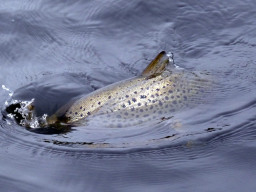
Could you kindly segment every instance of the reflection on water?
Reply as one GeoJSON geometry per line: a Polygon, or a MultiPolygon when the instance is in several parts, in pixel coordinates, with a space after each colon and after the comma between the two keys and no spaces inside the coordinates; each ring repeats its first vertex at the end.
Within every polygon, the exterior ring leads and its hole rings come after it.
{"type": "Polygon", "coordinates": [[[5,86],[0,92],[0,107],[4,111],[6,101],[10,101],[9,92],[5,88],[15,91],[13,97],[29,102],[34,97],[38,115],[51,114],[71,98],[88,93],[115,82],[138,75],[146,66],[155,54],[162,50],[171,50],[175,55],[176,64],[190,71],[203,71],[212,75],[218,86],[206,104],[178,113],[174,118],[153,125],[137,127],[131,130],[119,129],[85,129],[81,127],[71,128],[69,132],[61,133],[41,134],[20,126],[2,116],[0,123],[0,183],[2,191],[85,191],[128,191],[137,190],[166,191],[187,191],[193,189],[197,191],[253,191],[256,187],[254,182],[255,168],[256,105],[255,96],[256,69],[255,56],[256,29],[255,20],[255,3],[251,1],[221,1],[201,2],[181,1],[177,2],[153,1],[113,1],[103,2],[93,1],[89,2],[41,1],[36,2],[11,0],[0,2],[0,84],[5,86]],[[248,178],[241,186],[241,178],[248,178]],[[169,129],[174,124],[175,129],[169,129]]]}

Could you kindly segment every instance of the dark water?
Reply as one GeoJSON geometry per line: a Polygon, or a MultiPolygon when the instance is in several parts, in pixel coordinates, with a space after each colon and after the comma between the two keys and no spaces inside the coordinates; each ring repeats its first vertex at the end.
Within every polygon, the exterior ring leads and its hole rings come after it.
{"type": "MultiPolygon", "coordinates": [[[[1,118],[0,123],[0,181],[1,191],[155,191],[255,191],[256,185],[256,67],[255,53],[256,49],[256,3],[252,1],[159,1],[29,1],[10,1],[0,2],[0,83],[14,91],[14,98],[25,100],[35,99],[38,114],[52,113],[71,98],[83,93],[87,93],[110,84],[139,74],[156,54],[162,50],[173,51],[176,64],[190,71],[203,71],[211,73],[218,86],[208,103],[197,107],[191,111],[184,111],[177,115],[177,120],[183,125],[178,129],[171,129],[169,121],[147,127],[138,127],[138,129],[106,130],[87,130],[81,126],[66,134],[39,134],[18,125],[14,121],[1,118]]],[[[8,91],[0,89],[0,108],[4,111],[6,101],[10,102],[8,91]]]]}

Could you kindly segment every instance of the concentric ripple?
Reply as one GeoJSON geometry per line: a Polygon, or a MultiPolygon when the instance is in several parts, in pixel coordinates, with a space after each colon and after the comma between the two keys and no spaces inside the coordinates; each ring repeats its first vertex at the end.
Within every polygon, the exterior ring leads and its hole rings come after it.
{"type": "MultiPolygon", "coordinates": [[[[61,147],[67,147],[71,149],[83,149],[89,150],[93,149],[104,150],[128,150],[142,148],[155,148],[173,145],[180,143],[188,143],[221,132],[229,130],[237,126],[235,119],[240,119],[244,111],[254,110],[255,105],[255,100],[248,102],[247,96],[240,97],[244,102],[230,107],[228,102],[233,103],[239,99],[237,98],[227,101],[223,100],[224,96],[231,94],[232,89],[224,92],[222,88],[225,84],[220,88],[214,89],[208,99],[207,103],[196,106],[191,109],[187,109],[171,114],[170,118],[164,118],[130,127],[122,128],[108,128],[97,126],[85,126],[71,127],[64,131],[59,131],[49,128],[40,128],[39,123],[47,115],[51,115],[61,106],[73,98],[82,93],[81,89],[86,90],[82,84],[78,84],[77,77],[67,73],[59,76],[40,80],[19,89],[15,91],[12,98],[9,102],[13,102],[14,107],[16,103],[21,103],[22,107],[16,110],[24,116],[29,116],[28,106],[33,102],[37,115],[28,122],[21,121],[19,125],[13,120],[7,118],[2,126],[3,132],[10,136],[15,136],[15,140],[20,140],[30,146],[39,145],[61,147]],[[65,88],[61,85],[64,83],[67,84],[65,88]],[[222,106],[222,103],[226,103],[226,106],[222,106]]],[[[87,87],[87,91],[93,90],[89,85],[87,87]]],[[[90,86],[90,80],[86,80],[90,86]]]]}

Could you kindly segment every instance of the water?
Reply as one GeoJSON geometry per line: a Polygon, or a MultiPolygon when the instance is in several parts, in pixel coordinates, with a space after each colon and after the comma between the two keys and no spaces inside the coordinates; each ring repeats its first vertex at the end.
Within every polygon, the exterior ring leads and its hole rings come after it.
{"type": "MultiPolygon", "coordinates": [[[[38,114],[52,113],[71,98],[83,93],[87,93],[115,82],[138,75],[160,50],[172,51],[177,65],[189,71],[203,71],[211,74],[218,85],[208,103],[177,114],[176,119],[183,126],[179,129],[170,129],[171,121],[164,121],[159,124],[132,129],[114,130],[74,128],[71,132],[60,134],[41,134],[17,125],[14,121],[2,117],[0,121],[0,181],[1,191],[188,191],[255,191],[256,163],[255,157],[256,143],[256,111],[256,67],[255,52],[256,40],[255,1],[248,1],[170,1],[74,1],[10,1],[0,2],[0,84],[15,92],[13,97],[28,101],[34,98],[38,114]]],[[[4,110],[6,101],[10,101],[9,92],[5,89],[0,90],[0,107],[4,110]]]]}

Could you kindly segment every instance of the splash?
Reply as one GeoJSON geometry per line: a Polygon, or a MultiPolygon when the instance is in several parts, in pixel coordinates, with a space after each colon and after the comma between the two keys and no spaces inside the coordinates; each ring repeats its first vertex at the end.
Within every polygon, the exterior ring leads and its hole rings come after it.
{"type": "MultiPolygon", "coordinates": [[[[4,85],[2,85],[2,89],[8,92],[9,98],[5,101],[5,105],[7,113],[9,114],[5,115],[12,120],[15,120],[22,126],[30,128],[40,128],[42,124],[46,124],[47,113],[39,117],[37,117],[34,110],[34,106],[33,104],[35,99],[34,98],[28,101],[24,101],[15,99],[12,98],[13,94],[13,91],[12,91],[4,85]]],[[[7,124],[11,124],[11,122],[7,120],[7,124]]]]}
{"type": "Polygon", "coordinates": [[[13,91],[12,91],[4,85],[2,85],[2,89],[8,92],[8,93],[10,97],[13,96],[13,91]]]}
{"type": "Polygon", "coordinates": [[[37,117],[35,112],[34,109],[33,102],[34,104],[34,99],[32,99],[28,101],[24,101],[12,99],[6,107],[7,113],[8,111],[7,117],[17,121],[20,125],[29,128],[41,128],[43,123],[45,126],[46,122],[47,114],[45,114],[41,116],[37,117]]]}

